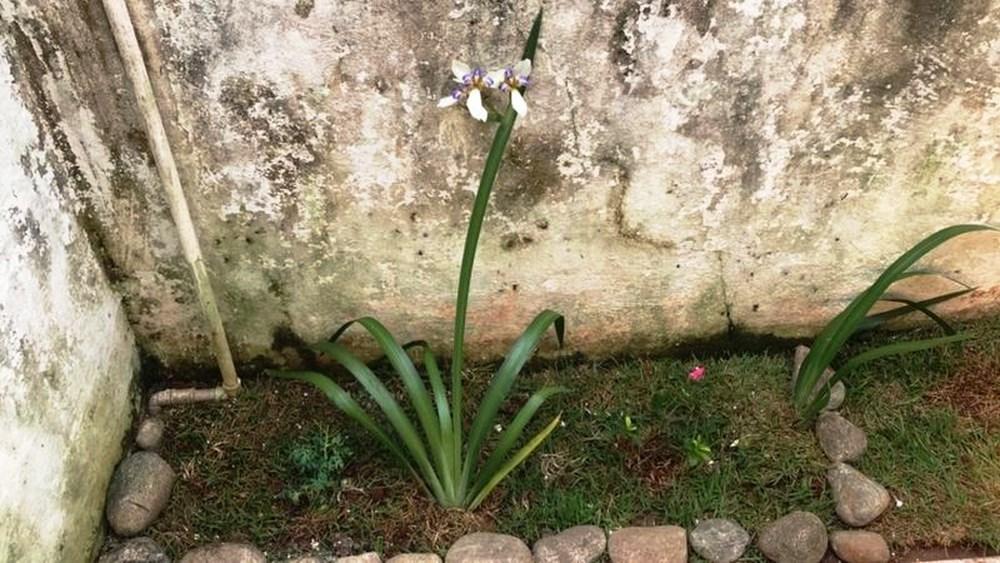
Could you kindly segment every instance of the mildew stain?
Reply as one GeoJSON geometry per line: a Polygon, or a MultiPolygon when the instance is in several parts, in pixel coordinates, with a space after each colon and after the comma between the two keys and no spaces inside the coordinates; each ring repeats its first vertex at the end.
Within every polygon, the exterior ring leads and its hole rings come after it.
{"type": "Polygon", "coordinates": [[[277,191],[295,192],[303,176],[321,164],[321,157],[315,146],[317,142],[316,131],[306,118],[302,116],[297,100],[279,96],[274,85],[269,82],[248,74],[238,74],[225,78],[222,82],[218,101],[236,120],[235,127],[242,136],[256,146],[264,154],[263,162],[259,167],[262,174],[277,191]]]}
{"type": "Polygon", "coordinates": [[[496,211],[512,219],[526,218],[534,207],[546,199],[552,199],[560,194],[559,188],[563,185],[562,176],[558,167],[558,158],[564,149],[561,138],[556,136],[549,136],[537,139],[525,139],[521,142],[512,143],[508,150],[506,162],[501,166],[498,182],[492,199],[492,203],[496,211]]]}
{"type": "Polygon", "coordinates": [[[315,0],[297,0],[294,9],[295,14],[300,17],[304,19],[309,17],[315,5],[315,0]]]}
{"type": "Polygon", "coordinates": [[[670,16],[678,14],[682,17],[696,29],[701,36],[705,36],[710,29],[717,0],[664,0],[660,10],[660,16],[670,16]]]}
{"type": "Polygon", "coordinates": [[[633,0],[625,3],[615,16],[614,30],[611,39],[610,49],[612,62],[619,77],[623,91],[628,91],[629,80],[636,71],[638,62],[635,52],[637,48],[637,32],[635,28],[636,22],[640,14],[640,4],[633,0]]]}

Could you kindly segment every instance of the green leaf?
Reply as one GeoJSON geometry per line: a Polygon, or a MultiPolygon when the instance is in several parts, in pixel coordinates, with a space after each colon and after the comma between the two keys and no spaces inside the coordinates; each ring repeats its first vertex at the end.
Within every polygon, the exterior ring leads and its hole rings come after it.
{"type": "Polygon", "coordinates": [[[476,483],[470,490],[470,494],[475,494],[492,478],[501,465],[504,459],[519,439],[524,429],[544,402],[553,395],[570,391],[566,387],[548,386],[534,393],[518,412],[512,422],[503,432],[494,450],[480,470],[476,483]]]}
{"type": "Polygon", "coordinates": [[[453,481],[452,475],[458,476],[460,472],[458,465],[459,458],[454,457],[452,448],[454,440],[450,410],[447,395],[436,359],[428,343],[424,341],[415,341],[404,345],[404,349],[415,347],[423,347],[423,361],[429,377],[438,415],[438,423],[441,429],[441,440],[440,447],[436,443],[433,447],[440,448],[445,461],[446,470],[441,470],[448,474],[447,479],[453,481]]]}
{"type": "Polygon", "coordinates": [[[429,461],[426,450],[413,425],[388,390],[367,366],[344,347],[333,342],[323,342],[312,346],[313,349],[329,356],[346,368],[379,406],[414,460],[428,486],[433,492],[435,497],[443,502],[449,497],[445,495],[440,481],[429,461]]]}
{"type": "Polygon", "coordinates": [[[522,54],[521,59],[529,59],[534,63],[535,56],[541,28],[543,13],[543,8],[540,8],[533,21],[532,27],[530,31],[524,48],[522,54]]]}
{"type": "Polygon", "coordinates": [[[858,326],[855,331],[856,334],[872,330],[891,320],[920,310],[920,307],[927,308],[967,294],[978,288],[970,287],[970,288],[959,290],[916,302],[905,301],[898,299],[889,299],[883,298],[882,300],[908,303],[907,305],[891,309],[866,317],[858,326]]]}
{"type": "Polygon", "coordinates": [[[908,271],[898,277],[896,281],[900,281],[908,278],[922,276],[929,276],[940,277],[968,289],[972,287],[961,280],[946,273],[928,269],[909,269],[908,271]]]}
{"type": "Polygon", "coordinates": [[[467,483],[470,479],[472,468],[478,459],[481,447],[489,431],[493,427],[497,412],[510,391],[517,376],[524,365],[536,350],[538,343],[549,327],[554,325],[559,344],[562,345],[564,334],[564,319],[560,314],[550,310],[546,310],[538,314],[512,346],[502,364],[493,378],[486,392],[471,426],[464,464],[462,481],[467,483]]]}
{"type": "Polygon", "coordinates": [[[520,464],[536,449],[537,449],[558,425],[561,419],[557,416],[541,431],[537,434],[509,460],[504,464],[469,503],[469,510],[474,510],[507,475],[520,464]]]}
{"type": "Polygon", "coordinates": [[[893,283],[906,276],[907,270],[923,256],[941,244],[959,235],[975,231],[996,230],[992,227],[984,225],[956,225],[939,230],[916,244],[890,265],[868,289],[860,294],[836,317],[829,323],[817,337],[809,353],[803,363],[794,391],[794,402],[801,412],[808,406],[809,396],[826,367],[830,365],[837,353],[846,341],[855,331],[873,305],[893,283]]]}
{"type": "Polygon", "coordinates": [[[880,300],[892,302],[902,303],[906,306],[918,311],[919,311],[936,323],[943,329],[946,334],[951,335],[955,334],[956,331],[941,317],[919,302],[903,298],[890,298],[882,297],[880,300]]]}

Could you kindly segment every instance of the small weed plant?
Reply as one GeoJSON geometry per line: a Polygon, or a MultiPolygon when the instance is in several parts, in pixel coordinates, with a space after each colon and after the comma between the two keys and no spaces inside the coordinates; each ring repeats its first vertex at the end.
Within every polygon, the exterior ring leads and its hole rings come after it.
{"type": "Polygon", "coordinates": [[[341,474],[353,454],[342,435],[323,428],[308,434],[302,439],[290,445],[288,450],[287,459],[295,481],[284,489],[283,496],[295,504],[300,504],[304,499],[312,503],[319,501],[338,486],[341,474]]]}
{"type": "Polygon", "coordinates": [[[497,438],[492,454],[483,457],[483,449],[500,408],[521,370],[548,329],[553,326],[560,344],[564,334],[563,316],[549,309],[539,313],[515,342],[492,379],[466,435],[463,398],[464,337],[473,264],[488,202],[516,118],[528,112],[523,93],[528,85],[542,22],[542,11],[538,11],[519,62],[491,73],[456,61],[451,65],[457,87],[437,104],[442,108],[464,103],[473,119],[498,125],[479,184],[468,227],[458,283],[450,375],[450,397],[435,357],[427,343],[420,341],[403,346],[375,318],[365,317],[344,324],[329,340],[311,347],[347,369],[384,414],[388,427],[378,423],[348,392],[327,376],[311,371],[279,371],[272,375],[309,382],[324,392],[330,400],[398,459],[443,506],[475,509],[490,492],[538,447],[560,423],[559,415],[514,452],[522,433],[544,402],[563,388],[545,387],[531,396],[497,438]],[[371,334],[402,382],[417,420],[415,424],[372,370],[336,340],[355,322],[371,334]],[[407,352],[411,349],[420,349],[431,393],[407,352]],[[502,114],[493,107],[490,97],[501,96],[509,102],[502,114]]]}

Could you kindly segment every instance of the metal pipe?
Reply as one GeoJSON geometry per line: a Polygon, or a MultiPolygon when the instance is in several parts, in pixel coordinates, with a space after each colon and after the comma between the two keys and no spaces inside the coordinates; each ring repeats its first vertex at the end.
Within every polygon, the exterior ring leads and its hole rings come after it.
{"type": "Polygon", "coordinates": [[[149,398],[147,407],[150,415],[155,415],[159,413],[162,407],[179,404],[215,401],[220,401],[227,398],[227,392],[221,387],[209,388],[167,389],[152,394],[149,398]]]}
{"type": "MultiPolygon", "coordinates": [[[[202,312],[209,325],[214,352],[223,381],[222,388],[227,396],[236,396],[241,384],[237,375],[221,318],[195,230],[174,158],[128,9],[124,0],[102,0],[117,46],[144,122],[150,145],[169,206],[172,218],[178,231],[183,253],[193,273],[196,291],[202,312]]],[[[198,397],[202,396],[196,393],[185,396],[198,397]]]]}

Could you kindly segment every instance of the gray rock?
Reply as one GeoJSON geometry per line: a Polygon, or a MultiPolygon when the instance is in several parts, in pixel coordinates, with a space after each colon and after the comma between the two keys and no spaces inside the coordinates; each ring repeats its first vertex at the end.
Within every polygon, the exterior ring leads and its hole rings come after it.
{"type": "Polygon", "coordinates": [[[331,552],[334,557],[347,557],[359,550],[356,546],[356,542],[348,535],[341,533],[335,533],[325,538],[326,542],[330,548],[331,552]]]}
{"type": "Polygon", "coordinates": [[[890,560],[891,554],[887,542],[878,533],[856,530],[849,531],[836,531],[831,534],[830,541],[832,548],[838,557],[846,563],[886,563],[890,560]]]}
{"type": "Polygon", "coordinates": [[[884,512],[890,505],[891,497],[885,488],[849,465],[843,463],[839,463],[832,466],[827,473],[827,479],[831,486],[836,506],[836,513],[844,523],[854,527],[860,527],[868,525],[884,512]]]}
{"type": "Polygon", "coordinates": [[[829,411],[821,414],[817,419],[815,431],[822,450],[832,462],[852,462],[860,459],[867,447],[867,437],[863,431],[838,413],[829,411]]]}
{"type": "Polygon", "coordinates": [[[170,559],[162,548],[151,539],[147,537],[139,537],[127,541],[99,558],[98,563],[171,563],[170,559]]]}
{"type": "Polygon", "coordinates": [[[338,558],[335,563],[382,563],[380,556],[374,552],[368,552],[363,554],[338,558]]]}
{"type": "Polygon", "coordinates": [[[819,563],[823,558],[827,550],[828,538],[826,529],[821,520],[813,514],[799,511],[787,515],[771,523],[761,531],[758,541],[758,548],[768,559],[777,563],[819,563]]]}
{"type": "Polygon", "coordinates": [[[438,555],[430,553],[420,553],[418,554],[404,554],[398,555],[388,560],[387,563],[441,563],[441,559],[438,555]]]}
{"type": "Polygon", "coordinates": [[[220,543],[197,548],[185,554],[179,563],[266,563],[266,559],[263,553],[253,546],[248,544],[226,543],[220,543]]]}
{"type": "Polygon", "coordinates": [[[144,420],[139,427],[135,438],[135,442],[138,447],[144,450],[158,450],[161,443],[165,427],[164,422],[159,417],[152,417],[144,420]]]}
{"type": "Polygon", "coordinates": [[[687,534],[683,528],[675,526],[657,526],[655,527],[634,527],[617,530],[611,533],[608,540],[608,551],[612,563],[687,563],[687,534]]]}
{"type": "Polygon", "coordinates": [[[457,540],[448,551],[445,558],[446,563],[532,563],[532,557],[531,552],[525,543],[519,539],[508,535],[489,533],[471,533],[457,540]]]}
{"type": "Polygon", "coordinates": [[[167,504],[176,476],[168,464],[154,452],[141,451],[129,455],[117,468],[110,484],[107,498],[106,515],[110,525],[117,535],[132,536],[144,531],[155,519],[167,504]]]}
{"type": "Polygon", "coordinates": [[[691,546],[695,552],[703,558],[713,563],[729,563],[735,561],[741,557],[750,539],[748,532],[736,522],[726,519],[708,519],[699,523],[689,534],[691,546]]]}
{"type": "MultiPolygon", "coordinates": [[[[830,390],[830,396],[827,404],[823,410],[837,410],[842,404],[846,397],[846,387],[842,381],[837,381],[830,390]]],[[[797,381],[800,368],[810,350],[809,347],[800,345],[795,348],[793,373],[792,378],[793,388],[797,381]]],[[[814,399],[820,390],[826,385],[833,376],[835,372],[831,369],[827,368],[816,383],[815,387],[809,398],[814,399]]]]}
{"type": "Polygon", "coordinates": [[[533,552],[536,563],[589,563],[596,560],[604,553],[607,543],[605,533],[601,528],[594,526],[575,526],[555,535],[545,537],[537,541],[534,545],[533,552]]]}
{"type": "Polygon", "coordinates": [[[331,559],[326,559],[315,556],[301,556],[286,561],[283,563],[326,563],[329,561],[336,561],[331,559]]]}

